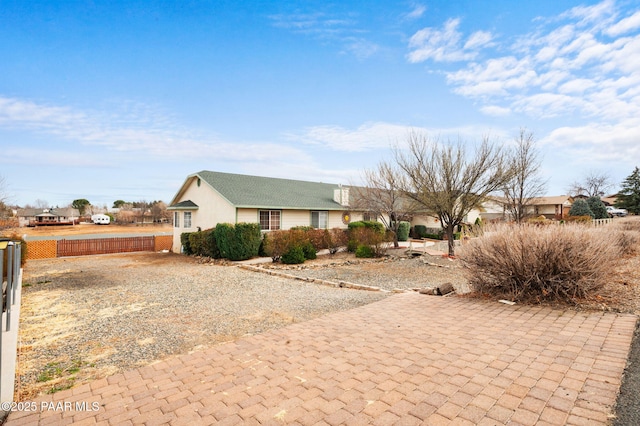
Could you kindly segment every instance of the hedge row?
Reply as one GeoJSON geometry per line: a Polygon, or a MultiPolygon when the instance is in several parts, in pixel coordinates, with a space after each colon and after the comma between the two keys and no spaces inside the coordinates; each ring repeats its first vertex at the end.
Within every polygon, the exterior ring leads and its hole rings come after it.
{"type": "Polygon", "coordinates": [[[235,261],[248,259],[258,256],[262,237],[259,225],[254,223],[239,223],[235,225],[229,224],[220,224],[215,228],[202,231],[181,233],[181,242],[184,254],[188,255],[205,256],[216,258],[224,258],[235,261]]]}
{"type": "Polygon", "coordinates": [[[340,247],[345,245],[347,240],[345,230],[336,228],[329,230],[324,230],[307,227],[297,227],[287,231],[276,231],[265,234],[261,250],[261,254],[272,258],[274,262],[279,260],[285,263],[291,264],[302,263],[306,260],[315,259],[317,251],[324,249],[328,249],[333,254],[337,252],[340,247]]]}

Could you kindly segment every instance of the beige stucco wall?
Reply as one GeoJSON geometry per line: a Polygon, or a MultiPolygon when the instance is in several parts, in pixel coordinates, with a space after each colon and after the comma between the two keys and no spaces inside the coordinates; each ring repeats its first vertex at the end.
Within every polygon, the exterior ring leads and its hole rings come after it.
{"type": "Polygon", "coordinates": [[[189,183],[187,188],[179,199],[175,200],[176,203],[183,201],[190,200],[196,204],[200,208],[191,211],[192,215],[192,225],[189,229],[184,227],[184,216],[183,212],[188,210],[178,210],[180,217],[179,227],[174,226],[172,250],[178,254],[181,248],[180,235],[184,232],[194,232],[199,228],[203,230],[213,228],[218,223],[236,223],[236,209],[207,184],[203,180],[200,186],[197,185],[197,179],[192,179],[189,183]]]}
{"type": "MultiPolygon", "coordinates": [[[[281,230],[287,230],[299,226],[311,226],[311,210],[291,210],[285,209],[281,211],[281,230]]],[[[259,209],[238,209],[237,218],[237,222],[259,223],[259,209]]],[[[342,211],[329,211],[328,224],[328,228],[346,228],[347,226],[342,221],[342,211]]]]}

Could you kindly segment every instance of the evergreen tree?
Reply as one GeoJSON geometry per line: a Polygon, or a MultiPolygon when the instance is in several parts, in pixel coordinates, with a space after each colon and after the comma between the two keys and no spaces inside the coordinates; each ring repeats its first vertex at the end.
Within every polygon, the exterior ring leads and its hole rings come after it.
{"type": "Polygon", "coordinates": [[[600,198],[596,196],[592,196],[587,199],[587,203],[594,216],[595,219],[600,219],[609,218],[608,213],[604,204],[600,198]]]}
{"type": "Polygon", "coordinates": [[[570,210],[569,215],[572,216],[590,216],[593,218],[595,215],[591,210],[587,202],[583,199],[578,199],[574,201],[574,202],[570,210]]]}
{"type": "Polygon", "coordinates": [[[636,214],[640,214],[640,169],[636,166],[633,173],[624,180],[621,186],[622,188],[618,195],[617,199],[615,203],[615,207],[625,209],[631,213],[636,214]]]}

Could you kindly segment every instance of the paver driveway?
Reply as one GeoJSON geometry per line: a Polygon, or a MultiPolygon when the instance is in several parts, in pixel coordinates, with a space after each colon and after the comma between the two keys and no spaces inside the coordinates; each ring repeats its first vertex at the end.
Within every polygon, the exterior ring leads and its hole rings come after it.
{"type": "Polygon", "coordinates": [[[458,297],[425,296],[411,293],[395,295],[376,303],[181,356],[55,394],[37,401],[37,413],[13,412],[7,425],[44,424],[304,424],[519,424],[526,425],[605,424],[615,402],[637,318],[632,315],[564,311],[541,307],[513,306],[458,297]],[[91,411],[91,402],[97,402],[97,411],[91,411]]]}

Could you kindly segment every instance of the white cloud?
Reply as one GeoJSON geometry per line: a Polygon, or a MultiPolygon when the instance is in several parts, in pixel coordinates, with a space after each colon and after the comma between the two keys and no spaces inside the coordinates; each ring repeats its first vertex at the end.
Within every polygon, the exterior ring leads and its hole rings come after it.
{"type": "Polygon", "coordinates": [[[289,134],[286,138],[312,145],[321,146],[334,151],[355,152],[360,152],[380,150],[385,150],[397,144],[401,146],[405,144],[410,133],[415,132],[426,135],[430,138],[446,140],[461,140],[471,142],[475,142],[480,135],[503,138],[509,136],[504,133],[481,127],[473,126],[450,128],[430,128],[409,126],[383,122],[365,123],[354,129],[349,129],[339,126],[317,126],[307,129],[301,134],[289,134]]]}
{"type": "Polygon", "coordinates": [[[511,109],[493,105],[487,105],[489,106],[484,106],[480,108],[481,112],[487,115],[491,116],[502,117],[507,116],[511,114],[511,109]]]}
{"type": "Polygon", "coordinates": [[[472,60],[477,57],[477,49],[490,43],[492,39],[491,33],[485,32],[476,32],[469,38],[465,44],[462,44],[463,35],[458,30],[460,19],[449,19],[444,25],[442,29],[437,29],[429,27],[418,31],[410,38],[409,43],[410,51],[408,55],[409,62],[414,63],[422,62],[431,59],[437,62],[450,62],[472,60]]]}
{"type": "Polygon", "coordinates": [[[426,11],[426,7],[423,5],[419,4],[415,6],[413,10],[405,16],[409,19],[417,19],[423,16],[426,11]]]}
{"type": "Polygon", "coordinates": [[[408,126],[386,123],[374,122],[372,123],[366,123],[353,130],[347,129],[340,126],[333,126],[327,125],[308,128],[301,134],[292,134],[286,136],[290,139],[309,144],[326,146],[327,148],[338,151],[356,152],[388,148],[391,144],[400,139],[405,139],[411,128],[408,126]]]}
{"type": "Polygon", "coordinates": [[[640,10],[632,15],[619,21],[608,28],[604,32],[608,35],[614,37],[636,30],[640,28],[640,10]]]}
{"type": "Polygon", "coordinates": [[[467,50],[490,45],[493,38],[493,36],[491,33],[484,31],[477,31],[471,35],[465,44],[463,48],[467,50]]]}
{"type": "Polygon", "coordinates": [[[614,125],[608,124],[596,123],[575,127],[560,127],[551,132],[544,142],[574,154],[576,162],[590,162],[597,161],[609,167],[614,163],[633,165],[640,156],[640,146],[637,142],[640,138],[640,129],[635,119],[623,121],[614,125]]]}
{"type": "MultiPolygon", "coordinates": [[[[285,145],[255,141],[243,141],[236,143],[222,140],[214,136],[196,133],[182,129],[166,116],[156,113],[152,109],[139,106],[106,114],[100,111],[77,111],[69,107],[50,106],[13,98],[0,97],[0,129],[27,131],[38,135],[42,134],[56,138],[49,144],[59,150],[52,150],[45,157],[60,162],[55,152],[77,161],[76,165],[95,164],[106,164],[102,159],[106,156],[112,158],[126,154],[135,154],[138,158],[142,155],[144,159],[179,160],[254,161],[273,161],[283,156],[295,162],[306,162],[310,160],[309,156],[298,149],[285,145]],[[82,155],[75,151],[75,143],[85,147],[82,155]],[[240,142],[244,149],[237,149],[240,142]]],[[[26,159],[23,151],[13,151],[3,154],[3,161],[9,161],[9,153],[14,162],[26,159]]]]}

